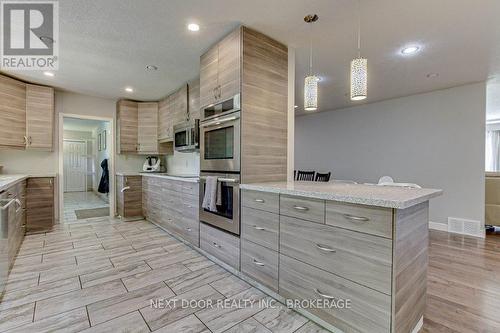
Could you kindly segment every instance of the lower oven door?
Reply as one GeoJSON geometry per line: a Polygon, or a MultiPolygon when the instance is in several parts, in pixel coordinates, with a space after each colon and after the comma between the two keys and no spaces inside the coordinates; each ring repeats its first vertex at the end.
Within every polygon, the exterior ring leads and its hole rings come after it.
{"type": "Polygon", "coordinates": [[[199,206],[200,212],[199,216],[201,221],[212,225],[237,235],[240,235],[240,217],[239,208],[240,204],[239,191],[239,186],[240,180],[239,175],[233,174],[216,174],[202,173],[200,177],[200,204],[199,206]],[[206,176],[218,176],[218,181],[217,186],[220,187],[220,197],[220,205],[216,205],[215,212],[205,208],[204,209],[202,204],[206,189],[206,176]]]}

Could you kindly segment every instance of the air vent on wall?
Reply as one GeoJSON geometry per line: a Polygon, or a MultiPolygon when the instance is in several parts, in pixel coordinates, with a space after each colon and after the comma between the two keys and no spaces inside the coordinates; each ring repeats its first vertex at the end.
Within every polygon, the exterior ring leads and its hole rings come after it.
{"type": "Polygon", "coordinates": [[[484,230],[480,222],[480,221],[471,220],[456,218],[448,217],[448,232],[463,234],[478,237],[484,237],[484,230]]]}

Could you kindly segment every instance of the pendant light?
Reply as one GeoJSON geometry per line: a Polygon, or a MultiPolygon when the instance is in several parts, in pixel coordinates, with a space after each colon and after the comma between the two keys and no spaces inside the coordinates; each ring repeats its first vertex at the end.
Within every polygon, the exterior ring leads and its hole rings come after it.
{"type": "Polygon", "coordinates": [[[361,27],[360,8],[360,4],[358,0],[358,28],[357,45],[358,57],[351,61],[350,71],[350,94],[351,100],[356,101],[363,100],[367,98],[367,59],[362,57],[361,56],[361,27]]]}
{"type": "Polygon", "coordinates": [[[305,77],[304,86],[304,111],[313,111],[317,110],[318,98],[318,77],[312,74],[312,23],[316,22],[319,17],[315,14],[304,16],[304,21],[310,25],[310,48],[309,71],[309,76],[305,77]]]}

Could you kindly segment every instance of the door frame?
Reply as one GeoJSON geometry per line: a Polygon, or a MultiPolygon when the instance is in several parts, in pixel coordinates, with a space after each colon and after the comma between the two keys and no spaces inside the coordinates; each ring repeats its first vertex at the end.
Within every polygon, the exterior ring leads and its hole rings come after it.
{"type": "Polygon", "coordinates": [[[112,219],[115,215],[116,204],[115,181],[115,159],[116,155],[115,140],[115,122],[113,117],[105,117],[84,115],[67,113],[60,112],[58,120],[58,168],[61,181],[58,182],[59,219],[59,223],[64,223],[64,156],[63,152],[64,138],[64,118],[72,118],[88,120],[95,120],[109,122],[109,137],[110,157],[108,162],[109,176],[109,196],[110,216],[112,219]]]}
{"type": "MultiPolygon", "coordinates": [[[[78,139],[64,139],[63,137],[63,169],[64,167],[64,142],[73,142],[84,143],[85,145],[86,155],[89,155],[87,154],[88,150],[88,140],[78,139]]],[[[84,187],[84,191],[88,191],[88,160],[85,166],[84,187]]],[[[64,175],[62,175],[63,191],[64,189],[65,182],[64,175]]]]}

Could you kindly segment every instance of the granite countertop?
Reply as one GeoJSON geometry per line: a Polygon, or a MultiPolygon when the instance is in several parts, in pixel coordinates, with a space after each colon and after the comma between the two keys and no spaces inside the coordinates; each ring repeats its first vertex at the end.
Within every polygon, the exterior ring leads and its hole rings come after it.
{"type": "Polygon", "coordinates": [[[422,189],[383,186],[363,184],[351,184],[330,182],[326,183],[300,181],[302,182],[280,182],[241,184],[239,188],[244,189],[284,194],[327,200],[366,205],[400,209],[404,209],[429,200],[430,199],[441,195],[444,191],[437,189],[422,189]]]}
{"type": "Polygon", "coordinates": [[[199,182],[199,175],[181,174],[157,173],[153,173],[133,172],[119,172],[115,175],[122,176],[135,176],[156,177],[161,178],[181,181],[188,182],[195,182],[195,183],[199,182]]]}

